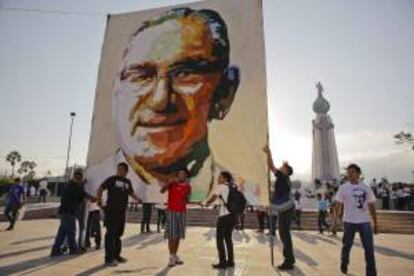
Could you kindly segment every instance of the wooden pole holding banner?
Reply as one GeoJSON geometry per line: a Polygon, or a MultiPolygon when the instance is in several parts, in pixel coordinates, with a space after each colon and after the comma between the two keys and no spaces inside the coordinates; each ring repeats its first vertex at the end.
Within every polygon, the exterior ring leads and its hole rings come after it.
{"type": "MultiPolygon", "coordinates": [[[[268,163],[268,155],[266,160],[267,164],[267,171],[268,191],[268,216],[268,220],[270,235],[269,234],[270,240],[270,251],[271,265],[274,266],[274,238],[273,234],[275,230],[272,228],[274,227],[272,209],[272,204],[271,197],[272,199],[271,192],[271,184],[270,171],[268,163]]],[[[267,131],[266,143],[266,147],[270,148],[269,145],[269,134],[267,131]]]]}
{"type": "Polygon", "coordinates": [[[275,233],[275,229],[273,229],[274,225],[273,220],[272,208],[271,203],[271,189],[270,172],[268,168],[268,189],[269,199],[268,216],[268,220],[270,235],[269,234],[270,240],[270,247],[271,263],[273,267],[274,265],[274,237],[273,233],[275,233]]]}

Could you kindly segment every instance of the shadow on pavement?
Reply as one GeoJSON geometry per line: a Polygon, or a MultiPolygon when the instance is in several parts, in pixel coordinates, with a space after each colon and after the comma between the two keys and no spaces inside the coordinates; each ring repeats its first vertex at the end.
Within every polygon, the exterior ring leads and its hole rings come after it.
{"type": "MultiPolygon", "coordinates": [[[[379,254],[391,257],[396,257],[403,258],[409,260],[414,260],[414,254],[412,254],[396,250],[388,247],[376,245],[374,245],[374,248],[375,254],[379,254]]],[[[360,241],[355,241],[354,244],[355,245],[362,248],[363,247],[360,241]]]]}
{"type": "Polygon", "coordinates": [[[46,236],[44,237],[40,237],[28,239],[16,241],[11,243],[11,245],[17,245],[25,243],[36,242],[34,241],[50,240],[55,238],[55,236],[46,236]]]}
{"type": "Polygon", "coordinates": [[[231,276],[238,275],[241,273],[236,273],[236,269],[234,268],[230,268],[226,269],[222,269],[217,271],[217,276],[231,276]]]}
{"type": "Polygon", "coordinates": [[[235,230],[234,232],[233,230],[233,240],[237,242],[244,242],[249,243],[251,239],[249,235],[246,232],[242,231],[235,230]]]}
{"type": "Polygon", "coordinates": [[[163,240],[163,236],[160,234],[135,234],[137,235],[130,236],[124,239],[122,239],[122,247],[125,248],[130,247],[136,245],[141,245],[141,243],[152,244],[160,242],[163,240]]]}
{"type": "Polygon", "coordinates": [[[162,269],[162,270],[155,274],[153,275],[158,276],[163,276],[167,275],[171,268],[172,267],[167,266],[166,267],[162,269]]]}
{"type": "Polygon", "coordinates": [[[164,237],[159,235],[156,236],[145,240],[140,242],[138,247],[136,247],[137,250],[146,248],[147,247],[164,241],[164,237]]]}
{"type": "Polygon", "coordinates": [[[296,237],[302,240],[307,243],[315,245],[320,241],[334,245],[338,244],[334,241],[337,239],[332,239],[328,237],[323,236],[320,234],[312,234],[304,232],[292,232],[292,236],[296,237]]]}
{"type": "Polygon", "coordinates": [[[101,264],[101,265],[94,267],[85,271],[81,272],[77,274],[74,275],[76,276],[86,276],[94,274],[108,267],[105,264],[101,264]]]}
{"type": "Polygon", "coordinates": [[[214,228],[210,228],[207,232],[202,235],[205,236],[207,241],[209,241],[213,239],[215,239],[216,231],[216,229],[214,228]]]}
{"type": "MultiPolygon", "coordinates": [[[[286,275],[299,276],[303,276],[307,275],[303,273],[301,269],[297,266],[296,267],[295,265],[294,270],[288,271],[283,271],[283,275],[284,275],[288,274],[286,275]]],[[[274,266],[273,268],[275,272],[279,275],[282,275],[282,272],[278,270],[278,268],[274,266]]]]}
{"type": "Polygon", "coordinates": [[[0,270],[2,274],[3,275],[7,275],[9,274],[22,272],[28,270],[33,269],[35,269],[27,273],[30,273],[37,270],[42,269],[45,267],[54,265],[63,262],[79,257],[81,255],[67,255],[55,258],[53,258],[49,257],[51,256],[43,256],[38,258],[26,260],[25,261],[12,264],[4,266],[0,266],[0,270]]]}
{"type": "MultiPolygon", "coordinates": [[[[295,259],[300,260],[300,261],[305,263],[309,266],[311,267],[315,267],[318,266],[318,262],[317,262],[312,258],[303,252],[303,251],[296,247],[295,246],[293,251],[294,253],[295,259]]],[[[277,242],[276,244],[276,248],[281,252],[283,252],[282,246],[280,242],[277,242]]],[[[297,266],[295,269],[299,269],[297,266]]],[[[299,275],[303,275],[301,274],[296,274],[299,275]]],[[[296,275],[295,273],[294,275],[296,275]]]]}
{"type": "Polygon", "coordinates": [[[113,271],[112,274],[125,274],[132,273],[136,275],[140,275],[138,274],[145,272],[147,270],[152,270],[158,268],[156,267],[143,267],[141,268],[133,269],[117,270],[113,271]]]}
{"type": "Polygon", "coordinates": [[[50,245],[45,245],[47,246],[42,246],[28,249],[17,251],[1,254],[0,255],[0,259],[5,258],[11,257],[28,253],[42,250],[50,248],[50,245]]]}

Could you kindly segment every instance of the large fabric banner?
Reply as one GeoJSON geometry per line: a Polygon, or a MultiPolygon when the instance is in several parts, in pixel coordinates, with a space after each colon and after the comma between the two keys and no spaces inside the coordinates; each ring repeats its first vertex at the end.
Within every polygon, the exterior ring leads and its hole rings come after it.
{"type": "Polygon", "coordinates": [[[97,85],[86,173],[87,180],[96,188],[108,177],[116,173],[116,165],[120,162],[127,162],[129,166],[128,178],[132,181],[135,191],[146,202],[165,202],[165,195],[160,193],[160,185],[172,180],[179,168],[186,167],[190,172],[192,190],[191,201],[202,201],[217,189],[218,175],[221,171],[230,171],[251,205],[266,204],[268,195],[266,158],[262,150],[266,143],[267,125],[267,101],[262,9],[261,0],[212,0],[177,6],[108,16],[97,85]]]}

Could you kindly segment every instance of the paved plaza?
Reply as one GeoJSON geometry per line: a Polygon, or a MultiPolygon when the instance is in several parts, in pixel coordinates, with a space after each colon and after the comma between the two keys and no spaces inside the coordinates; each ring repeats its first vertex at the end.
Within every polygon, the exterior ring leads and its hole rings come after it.
{"type": "MultiPolygon", "coordinates": [[[[187,237],[180,250],[180,255],[185,262],[183,266],[177,266],[171,269],[166,266],[168,260],[167,245],[161,234],[150,234],[142,235],[138,234],[138,224],[127,224],[126,231],[123,240],[123,256],[129,259],[128,263],[112,268],[108,268],[103,265],[103,250],[92,250],[82,255],[50,258],[49,254],[58,225],[58,219],[20,221],[13,232],[0,232],[0,275],[127,275],[249,275],[259,276],[269,275],[339,275],[338,266],[340,243],[340,239],[310,231],[294,231],[293,235],[295,251],[297,261],[295,271],[280,273],[270,265],[270,255],[268,237],[262,234],[258,234],[251,230],[239,231],[234,232],[236,262],[236,268],[225,271],[216,271],[211,269],[211,263],[216,262],[215,233],[213,228],[189,227],[187,237]]],[[[375,238],[377,264],[379,275],[414,275],[414,235],[380,234],[375,238]]],[[[360,240],[357,238],[351,256],[350,274],[355,275],[364,275],[364,260],[360,240]]],[[[278,239],[274,248],[276,265],[281,259],[281,247],[278,239]]],[[[6,227],[6,223],[0,223],[1,230],[6,227]]]]}

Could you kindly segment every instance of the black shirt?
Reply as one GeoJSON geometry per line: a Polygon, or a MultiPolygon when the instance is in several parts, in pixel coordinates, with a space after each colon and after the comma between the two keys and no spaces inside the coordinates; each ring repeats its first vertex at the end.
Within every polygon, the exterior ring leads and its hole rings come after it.
{"type": "Polygon", "coordinates": [[[60,214],[68,214],[75,215],[78,211],[82,202],[86,195],[85,191],[84,193],[83,185],[70,181],[67,185],[63,192],[62,198],[61,199],[61,203],[58,212],[60,214]]]}
{"type": "Polygon", "coordinates": [[[273,200],[277,198],[281,198],[283,197],[290,196],[290,189],[291,189],[290,185],[290,181],[289,176],[285,175],[281,172],[278,169],[275,174],[276,179],[275,184],[275,189],[273,195],[273,200]]]}
{"type": "Polygon", "coordinates": [[[125,212],[127,207],[128,201],[128,196],[134,193],[133,192],[131,181],[129,179],[121,177],[115,175],[106,179],[102,185],[102,188],[107,190],[107,196],[106,211],[112,211],[125,212]]]}

